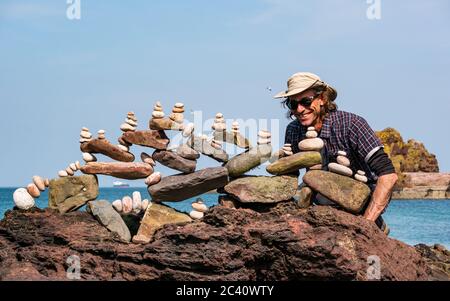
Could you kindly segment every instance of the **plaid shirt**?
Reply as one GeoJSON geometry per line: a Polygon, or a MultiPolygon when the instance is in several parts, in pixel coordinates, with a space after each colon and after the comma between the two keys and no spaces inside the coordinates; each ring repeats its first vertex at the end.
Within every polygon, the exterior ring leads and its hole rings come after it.
{"type": "MultiPolygon", "coordinates": [[[[338,151],[345,151],[351,163],[350,167],[354,173],[358,170],[365,171],[370,183],[376,183],[377,177],[370,169],[367,163],[371,156],[383,146],[381,142],[375,134],[364,118],[354,114],[342,111],[332,111],[325,118],[319,136],[324,142],[324,147],[322,151],[323,170],[327,169],[328,163],[336,161],[338,151]]],[[[292,149],[294,153],[299,152],[298,143],[305,138],[307,127],[302,126],[298,120],[294,120],[286,127],[285,142],[292,144],[292,149]]]]}

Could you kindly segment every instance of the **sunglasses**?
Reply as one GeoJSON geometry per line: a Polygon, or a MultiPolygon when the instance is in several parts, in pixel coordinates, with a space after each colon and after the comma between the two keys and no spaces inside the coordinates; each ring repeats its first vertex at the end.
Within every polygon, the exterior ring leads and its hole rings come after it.
{"type": "Polygon", "coordinates": [[[319,95],[315,95],[315,96],[304,97],[299,100],[289,99],[287,103],[287,107],[291,110],[295,110],[297,109],[299,104],[303,106],[304,107],[309,107],[312,103],[317,97],[319,95]]]}

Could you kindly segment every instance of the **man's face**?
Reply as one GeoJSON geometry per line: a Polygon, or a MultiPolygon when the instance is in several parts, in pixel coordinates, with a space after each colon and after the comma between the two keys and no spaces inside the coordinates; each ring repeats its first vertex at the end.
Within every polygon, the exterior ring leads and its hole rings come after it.
{"type": "MultiPolygon", "coordinates": [[[[321,95],[313,100],[309,106],[299,103],[296,109],[292,110],[292,112],[302,125],[307,127],[310,126],[314,126],[317,122],[319,118],[320,114],[320,107],[324,104],[321,95]]],[[[290,100],[294,100],[298,102],[304,98],[313,97],[317,96],[315,90],[308,90],[303,92],[289,97],[290,100]]]]}

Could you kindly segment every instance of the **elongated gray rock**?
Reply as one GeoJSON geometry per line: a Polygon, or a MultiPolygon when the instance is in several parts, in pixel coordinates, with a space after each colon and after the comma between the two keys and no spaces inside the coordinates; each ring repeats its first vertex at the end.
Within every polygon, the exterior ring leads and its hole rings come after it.
{"type": "Polygon", "coordinates": [[[294,176],[289,176],[275,176],[271,177],[261,176],[251,176],[239,178],[232,181],[224,187],[224,190],[242,203],[277,203],[291,199],[296,193],[298,185],[298,178],[294,176]]]}
{"type": "Polygon", "coordinates": [[[97,176],[92,175],[82,175],[84,176],[66,177],[51,180],[49,186],[49,197],[48,204],[49,208],[56,209],[62,214],[76,210],[85,205],[89,201],[95,200],[97,197],[99,192],[97,176]]]}
{"type": "Polygon", "coordinates": [[[207,192],[224,186],[228,183],[228,172],[226,168],[222,167],[218,167],[214,168],[207,168],[190,174],[182,175],[184,174],[170,176],[162,178],[160,182],[149,187],[148,190],[154,201],[181,201],[207,192]]]}
{"type": "Polygon", "coordinates": [[[219,162],[226,162],[230,159],[229,158],[228,154],[222,149],[217,149],[211,146],[206,139],[202,139],[199,137],[195,136],[191,136],[187,142],[187,145],[194,149],[194,150],[214,159],[219,162]]]}
{"type": "Polygon", "coordinates": [[[272,149],[269,143],[265,145],[260,145],[256,147],[251,149],[247,152],[242,153],[234,157],[227,162],[225,166],[228,170],[229,176],[235,178],[240,176],[262,164],[270,159],[272,149]]]}
{"type": "Polygon", "coordinates": [[[127,226],[118,212],[115,211],[113,207],[108,201],[104,200],[100,200],[98,201],[91,201],[87,203],[87,211],[93,215],[98,221],[110,231],[118,235],[119,239],[125,242],[131,242],[131,234],[127,226]]]}
{"type": "Polygon", "coordinates": [[[304,183],[313,189],[342,207],[346,210],[352,213],[357,214],[361,213],[361,212],[368,200],[371,192],[368,186],[363,183],[348,177],[325,171],[318,170],[314,170],[306,173],[303,179],[304,183]]]}
{"type": "Polygon", "coordinates": [[[297,171],[303,168],[307,168],[321,163],[321,154],[318,152],[300,152],[290,156],[284,157],[271,164],[267,166],[266,170],[271,174],[278,175],[286,174],[297,171]]]}
{"type": "Polygon", "coordinates": [[[81,172],[88,174],[100,174],[112,176],[118,178],[131,180],[148,178],[146,177],[153,173],[153,168],[150,164],[144,163],[140,163],[131,162],[133,163],[115,162],[90,162],[80,168],[81,172]]]}
{"type": "Polygon", "coordinates": [[[176,153],[171,151],[166,151],[156,150],[152,155],[153,159],[163,165],[176,170],[180,171],[184,173],[191,173],[195,171],[196,167],[196,160],[189,160],[182,157],[176,153]]]}
{"type": "Polygon", "coordinates": [[[123,140],[128,143],[143,146],[150,147],[156,149],[163,150],[167,149],[167,147],[170,141],[162,130],[148,130],[144,131],[133,131],[125,132],[122,136],[123,140]]]}
{"type": "Polygon", "coordinates": [[[252,147],[252,146],[249,140],[241,135],[240,133],[229,132],[225,131],[215,131],[214,134],[214,140],[221,141],[228,143],[233,144],[241,148],[245,148],[247,149],[252,147]]]}

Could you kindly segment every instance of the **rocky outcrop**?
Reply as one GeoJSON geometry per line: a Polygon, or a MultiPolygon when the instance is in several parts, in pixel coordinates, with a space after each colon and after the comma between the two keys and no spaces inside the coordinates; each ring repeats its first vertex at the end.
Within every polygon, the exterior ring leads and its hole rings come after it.
{"type": "Polygon", "coordinates": [[[403,173],[401,187],[397,187],[393,194],[394,199],[450,199],[450,173],[432,173],[418,172],[416,173],[403,173]]]}
{"type": "Polygon", "coordinates": [[[439,168],[437,160],[434,154],[429,153],[428,151],[422,143],[412,139],[409,140],[405,143],[399,132],[392,128],[387,128],[382,131],[376,132],[377,135],[383,144],[386,152],[391,159],[393,163],[397,173],[410,172],[439,172],[439,168]]]}
{"type": "MultiPolygon", "coordinates": [[[[423,280],[436,279],[432,266],[436,266],[436,257],[432,264],[414,248],[396,240],[388,238],[372,223],[364,219],[330,207],[320,206],[299,210],[293,202],[282,202],[263,213],[245,209],[232,209],[216,207],[209,210],[201,221],[189,222],[182,225],[166,225],[156,232],[149,243],[141,245],[122,243],[87,212],[72,212],[62,216],[50,209],[45,210],[35,209],[28,211],[14,210],[6,212],[5,218],[0,222],[0,280],[66,280],[67,260],[69,256],[76,255],[80,258],[81,280],[233,280],[368,280],[368,257],[376,255],[381,263],[380,280],[423,280]]],[[[440,279],[448,279],[448,273],[440,275],[440,279]]]]}

